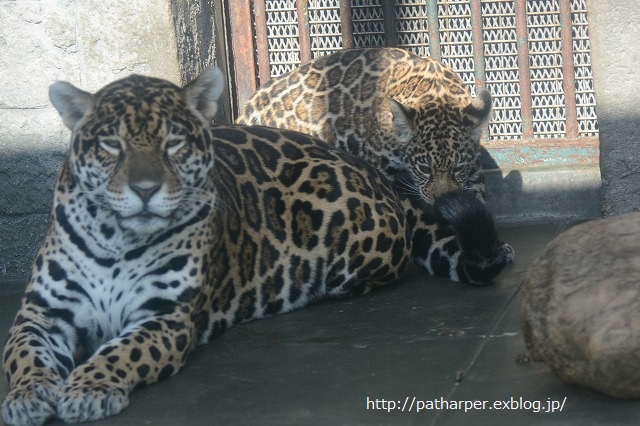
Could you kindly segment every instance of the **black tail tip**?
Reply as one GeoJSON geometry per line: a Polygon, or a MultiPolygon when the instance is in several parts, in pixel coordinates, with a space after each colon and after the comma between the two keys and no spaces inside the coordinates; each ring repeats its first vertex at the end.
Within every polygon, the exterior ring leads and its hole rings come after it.
{"type": "Polygon", "coordinates": [[[465,228],[472,224],[483,225],[487,226],[492,229],[495,229],[495,224],[491,215],[483,201],[478,198],[475,194],[467,191],[457,191],[455,192],[449,192],[437,197],[434,203],[434,212],[437,220],[448,224],[457,230],[460,227],[465,228]]]}
{"type": "Polygon", "coordinates": [[[482,200],[472,193],[465,191],[459,191],[444,194],[436,199],[434,205],[434,212],[437,220],[444,225],[448,226],[456,232],[461,248],[465,254],[468,263],[467,268],[469,275],[476,277],[471,281],[487,282],[497,275],[503,267],[514,259],[515,253],[512,247],[499,239],[494,219],[482,200]]]}

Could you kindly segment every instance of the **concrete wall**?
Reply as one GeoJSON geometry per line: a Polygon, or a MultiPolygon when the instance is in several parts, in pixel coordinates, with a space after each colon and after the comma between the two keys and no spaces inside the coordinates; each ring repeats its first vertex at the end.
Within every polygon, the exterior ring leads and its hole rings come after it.
{"type": "Polygon", "coordinates": [[[180,83],[174,28],[169,2],[165,0],[130,0],[126,1],[102,0],[0,0],[0,279],[24,279],[29,273],[31,263],[45,229],[51,204],[53,184],[66,152],[70,135],[49,102],[47,94],[48,86],[56,80],[65,80],[92,92],[109,82],[132,73],[151,74],[180,83]]]}
{"type": "Polygon", "coordinates": [[[602,178],[602,208],[605,216],[615,215],[640,210],[640,11],[637,0],[588,0],[588,14],[590,29],[594,78],[600,134],[600,162],[602,178]]]}
{"type": "Polygon", "coordinates": [[[601,217],[600,188],[602,182],[597,164],[546,167],[537,167],[513,169],[494,169],[485,171],[486,201],[495,219],[501,224],[514,223],[529,223],[578,219],[592,219],[601,217]]]}

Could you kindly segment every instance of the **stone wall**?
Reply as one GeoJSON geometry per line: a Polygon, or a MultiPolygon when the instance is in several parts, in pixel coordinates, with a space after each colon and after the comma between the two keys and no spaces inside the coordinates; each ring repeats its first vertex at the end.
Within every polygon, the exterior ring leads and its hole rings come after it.
{"type": "Polygon", "coordinates": [[[65,80],[92,92],[109,82],[132,73],[151,74],[180,84],[174,28],[169,2],[165,0],[130,0],[126,2],[109,0],[0,0],[0,280],[23,279],[28,275],[31,262],[45,230],[52,198],[52,187],[67,150],[69,133],[48,101],[48,86],[56,80],[65,80]]]}
{"type": "Polygon", "coordinates": [[[640,210],[640,48],[640,10],[636,0],[588,0],[588,9],[598,121],[600,130],[600,163],[602,178],[602,209],[605,217],[640,210]]]}

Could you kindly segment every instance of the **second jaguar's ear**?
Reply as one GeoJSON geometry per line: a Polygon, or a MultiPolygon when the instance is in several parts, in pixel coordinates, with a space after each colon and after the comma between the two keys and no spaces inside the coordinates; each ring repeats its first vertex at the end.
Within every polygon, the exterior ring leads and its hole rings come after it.
{"type": "Polygon", "coordinates": [[[485,89],[480,89],[477,95],[468,106],[463,109],[463,121],[466,126],[473,128],[481,126],[487,123],[490,119],[492,104],[492,97],[489,91],[485,89]]]}
{"type": "Polygon", "coordinates": [[[469,130],[471,140],[479,145],[482,133],[491,118],[492,98],[490,92],[485,89],[480,89],[477,95],[468,106],[463,109],[462,114],[463,123],[469,130]]]}
{"type": "Polygon", "coordinates": [[[49,89],[49,97],[51,102],[59,113],[64,123],[69,129],[73,131],[77,129],[85,117],[93,110],[94,104],[93,96],[89,93],[84,91],[65,81],[58,81],[51,85],[49,89]]]}
{"type": "Polygon", "coordinates": [[[411,118],[412,112],[401,104],[391,98],[389,101],[389,105],[392,115],[392,121],[394,133],[397,139],[401,142],[409,142],[413,137],[414,131],[411,118]]]}
{"type": "Polygon", "coordinates": [[[218,108],[218,100],[222,93],[225,83],[223,75],[219,68],[215,67],[211,67],[203,71],[199,77],[184,87],[183,91],[184,99],[188,106],[202,118],[208,125],[215,116],[218,108]]]}

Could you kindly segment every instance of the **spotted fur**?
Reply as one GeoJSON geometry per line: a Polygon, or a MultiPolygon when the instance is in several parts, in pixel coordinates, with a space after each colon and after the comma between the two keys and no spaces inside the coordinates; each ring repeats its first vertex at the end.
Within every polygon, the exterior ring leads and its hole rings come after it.
{"type": "Polygon", "coordinates": [[[393,48],[366,48],[345,50],[315,59],[287,74],[271,80],[258,90],[242,108],[236,122],[242,124],[257,124],[300,131],[317,137],[370,162],[394,180],[401,171],[410,178],[404,183],[431,205],[438,195],[453,191],[470,191],[482,200],[484,195],[484,188],[480,157],[480,134],[489,120],[491,108],[491,96],[487,90],[481,90],[476,98],[472,98],[467,87],[454,71],[434,59],[418,57],[404,50],[393,48]]]}
{"type": "MultiPolygon", "coordinates": [[[[293,310],[318,299],[359,294],[397,279],[410,261],[412,248],[420,248],[415,260],[430,272],[465,281],[490,280],[508,259],[480,253],[458,238],[455,224],[412,207],[416,200],[401,196],[383,175],[362,160],[297,132],[258,127],[229,126],[209,127],[223,84],[219,70],[211,69],[183,89],[163,80],[134,75],[112,83],[92,95],[62,81],[51,86],[50,97],[72,134],[70,151],[56,184],[49,228],[37,255],[26,292],[4,348],[3,368],[11,389],[2,405],[2,416],[9,425],[38,425],[55,416],[67,422],[89,421],[116,414],[128,406],[131,389],[163,380],[179,371],[191,350],[232,326],[250,320],[293,310]]],[[[455,202],[441,210],[457,218],[455,202]]],[[[487,249],[501,251],[501,242],[496,238],[487,249]]]]}

